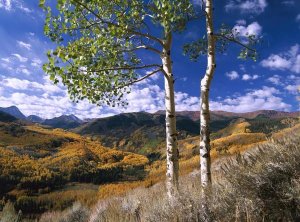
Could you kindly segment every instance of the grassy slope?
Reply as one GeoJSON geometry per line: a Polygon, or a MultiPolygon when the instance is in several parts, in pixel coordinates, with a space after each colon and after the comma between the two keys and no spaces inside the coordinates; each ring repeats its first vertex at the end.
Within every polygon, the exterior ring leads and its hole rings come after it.
{"type": "MultiPolygon", "coordinates": [[[[58,129],[54,130],[50,130],[34,125],[23,127],[26,133],[22,132],[16,137],[0,132],[6,147],[5,152],[11,152],[13,162],[20,162],[20,169],[22,169],[24,160],[29,167],[25,167],[24,171],[41,172],[47,175],[48,169],[60,171],[70,182],[70,176],[78,173],[77,169],[81,166],[80,172],[84,179],[86,174],[87,180],[76,180],[83,182],[89,182],[91,177],[93,177],[93,169],[109,170],[112,167],[121,167],[125,169],[131,166],[146,166],[146,177],[142,181],[121,182],[119,177],[119,182],[115,182],[101,185],[97,191],[94,186],[86,185],[82,183],[77,183],[76,187],[82,187],[82,189],[73,189],[71,184],[67,183],[62,187],[50,192],[43,190],[39,193],[38,200],[45,203],[49,200],[64,199],[63,205],[54,206],[54,208],[59,209],[73,201],[78,200],[86,204],[91,205],[99,198],[106,198],[115,195],[122,195],[133,188],[140,187],[149,187],[164,180],[165,176],[165,167],[164,152],[161,148],[161,159],[153,162],[151,165],[146,165],[148,160],[142,156],[105,148],[96,142],[85,139],[77,134],[58,129]],[[25,154],[20,151],[26,151],[35,158],[20,159],[20,156],[15,154],[25,154]],[[35,152],[35,156],[31,154],[35,152]]],[[[226,137],[212,141],[212,158],[215,159],[247,150],[255,145],[266,141],[266,136],[261,133],[249,133],[248,128],[252,124],[245,120],[236,119],[227,127],[215,133],[226,137]]],[[[199,167],[198,137],[190,137],[179,141],[180,155],[180,175],[186,175],[199,167]]],[[[28,195],[28,191],[16,189],[10,192],[10,195],[17,197],[24,195],[28,195]]],[[[134,176],[135,172],[129,170],[125,180],[137,179],[134,176]]],[[[163,143],[159,146],[163,149],[163,143]]],[[[9,156],[7,153],[2,156],[9,156]]],[[[141,174],[141,179],[145,174],[141,174]]]]}
{"type": "Polygon", "coordinates": [[[43,202],[50,200],[56,202],[62,202],[62,204],[56,204],[58,209],[71,202],[79,200],[89,203],[96,200],[97,192],[98,189],[83,190],[86,186],[81,184],[82,189],[70,190],[69,182],[104,183],[109,181],[130,180],[141,179],[144,175],[144,166],[149,162],[146,157],[136,154],[105,148],[96,142],[87,140],[77,134],[64,131],[59,129],[53,130],[46,129],[35,125],[28,126],[24,126],[17,124],[2,124],[0,126],[0,138],[2,142],[0,149],[0,184],[1,188],[0,195],[6,194],[13,199],[17,199],[23,196],[38,196],[36,201],[43,202]]]}
{"type": "MultiPolygon", "coordinates": [[[[213,175],[219,175],[214,178],[213,189],[209,201],[209,205],[214,221],[299,221],[300,205],[300,179],[299,175],[300,167],[299,163],[300,153],[300,124],[275,134],[273,136],[281,139],[274,141],[269,141],[253,148],[243,155],[239,155],[235,157],[225,160],[221,167],[213,171],[213,175]]],[[[42,216],[41,222],[54,221],[59,218],[67,221],[76,217],[78,222],[85,221],[87,217],[93,221],[148,221],[203,221],[202,214],[203,215],[199,190],[200,185],[198,177],[193,174],[181,177],[181,185],[180,198],[177,204],[170,205],[165,194],[164,184],[162,183],[147,189],[143,188],[135,189],[122,197],[110,198],[100,201],[93,209],[87,209],[77,204],[71,209],[65,211],[46,214],[42,216]]]]}

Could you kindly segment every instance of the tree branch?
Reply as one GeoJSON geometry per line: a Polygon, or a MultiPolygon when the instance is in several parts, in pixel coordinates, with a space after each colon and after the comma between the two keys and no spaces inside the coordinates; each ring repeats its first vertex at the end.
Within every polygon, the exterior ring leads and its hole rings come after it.
{"type": "Polygon", "coordinates": [[[130,49],[126,49],[118,52],[131,52],[139,49],[143,49],[147,50],[152,51],[160,55],[161,55],[161,51],[158,50],[152,47],[144,45],[140,45],[142,46],[137,46],[137,47],[130,49]]]}
{"type": "Polygon", "coordinates": [[[225,35],[219,34],[213,34],[214,36],[223,38],[229,41],[236,43],[245,48],[253,52],[257,51],[256,50],[250,47],[234,38],[229,37],[225,35]]]}
{"type": "Polygon", "coordinates": [[[157,73],[158,72],[162,71],[164,69],[161,68],[159,69],[158,69],[140,78],[131,82],[126,84],[125,86],[128,86],[141,81],[147,78],[148,78],[153,75],[157,73]]]}
{"type": "Polygon", "coordinates": [[[119,67],[115,67],[105,68],[97,70],[90,70],[88,71],[97,72],[109,71],[118,70],[134,70],[147,68],[156,67],[160,67],[160,70],[162,66],[157,64],[150,64],[148,65],[139,66],[135,67],[129,66],[119,67]]]}
{"type": "Polygon", "coordinates": [[[92,10],[89,8],[84,4],[83,4],[77,0],[72,0],[76,3],[84,8],[92,14],[102,22],[102,23],[114,26],[120,28],[124,29],[129,32],[135,35],[141,36],[152,40],[157,42],[161,45],[164,46],[164,44],[162,40],[154,36],[147,34],[136,31],[129,28],[123,27],[115,23],[108,21],[106,21],[97,14],[92,10]]]}

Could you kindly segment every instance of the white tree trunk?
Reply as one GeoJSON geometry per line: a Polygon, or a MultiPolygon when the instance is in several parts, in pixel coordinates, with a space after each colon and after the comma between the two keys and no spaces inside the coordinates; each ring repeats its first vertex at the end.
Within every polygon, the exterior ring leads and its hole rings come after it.
{"type": "Polygon", "coordinates": [[[165,45],[162,55],[163,70],[165,75],[165,96],[166,118],[166,159],[167,163],[166,180],[167,193],[170,201],[173,202],[176,198],[178,194],[178,187],[179,165],[178,161],[179,157],[179,152],[177,146],[176,116],[175,109],[174,81],[172,70],[172,63],[170,53],[171,43],[172,39],[171,34],[168,34],[166,38],[165,45]]]}
{"type": "Polygon", "coordinates": [[[207,202],[208,200],[208,195],[210,191],[211,185],[211,169],[210,146],[210,132],[209,125],[210,121],[209,102],[209,91],[210,85],[214,72],[216,66],[215,61],[215,44],[213,24],[213,0],[206,0],[206,5],[205,9],[206,13],[206,28],[208,45],[207,60],[207,67],[205,75],[201,81],[201,93],[200,116],[200,168],[201,176],[202,192],[203,202],[202,206],[204,211],[204,217],[205,221],[211,221],[212,219],[209,211],[207,202]]]}

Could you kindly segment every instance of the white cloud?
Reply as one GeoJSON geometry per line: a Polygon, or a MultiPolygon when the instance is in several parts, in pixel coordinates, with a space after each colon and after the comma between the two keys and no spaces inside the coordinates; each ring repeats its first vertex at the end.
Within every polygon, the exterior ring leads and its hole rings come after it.
{"type": "Polygon", "coordinates": [[[267,87],[265,86],[261,89],[257,89],[240,96],[229,97],[222,101],[212,101],[210,106],[212,110],[221,110],[233,112],[247,112],[264,109],[271,110],[283,110],[287,111],[291,109],[291,105],[283,102],[282,98],[278,97],[280,91],[272,87],[267,87]]]}
{"type": "MultiPolygon", "coordinates": [[[[54,85],[47,77],[44,77],[43,83],[33,82],[25,79],[9,78],[5,78],[0,81],[0,87],[14,89],[11,95],[3,97],[0,96],[0,102],[1,106],[7,106],[16,105],[27,115],[33,114],[38,115],[44,118],[50,118],[64,114],[74,114],[81,118],[91,118],[102,117],[123,112],[140,112],[138,111],[154,112],[164,109],[165,94],[164,90],[152,82],[150,84],[146,82],[132,86],[130,94],[126,94],[124,99],[128,102],[128,106],[124,108],[122,107],[118,107],[112,108],[104,105],[102,106],[98,106],[91,104],[85,100],[78,103],[74,103],[68,98],[66,89],[63,87],[54,85]]],[[[177,110],[199,110],[199,98],[190,96],[186,93],[182,92],[176,92],[175,95],[177,110]]]]}
{"type": "Polygon", "coordinates": [[[18,8],[26,13],[29,13],[34,12],[32,10],[25,6],[19,3],[17,6],[18,8]]]}
{"type": "Polygon", "coordinates": [[[226,4],[225,8],[227,12],[234,10],[237,10],[244,14],[244,13],[251,14],[260,14],[264,11],[267,6],[268,5],[266,0],[231,0],[226,4]]]}
{"type": "Polygon", "coordinates": [[[10,58],[1,58],[1,60],[7,63],[11,62],[10,61],[10,58]]]}
{"type": "Polygon", "coordinates": [[[296,21],[299,22],[300,20],[300,15],[299,13],[296,17],[296,21]]]}
{"type": "Polygon", "coordinates": [[[242,77],[242,80],[246,80],[244,81],[251,80],[252,79],[250,75],[246,74],[245,73],[242,77]]]}
{"type": "Polygon", "coordinates": [[[28,69],[24,68],[20,70],[22,71],[21,72],[27,75],[30,75],[31,73],[28,69]]]}
{"type": "Polygon", "coordinates": [[[284,70],[290,68],[291,64],[291,62],[289,60],[282,57],[278,55],[272,54],[268,57],[268,58],[262,61],[261,64],[264,67],[268,67],[272,69],[277,70],[275,69],[284,70]]]}
{"type": "Polygon", "coordinates": [[[258,22],[254,22],[246,26],[246,24],[239,24],[239,23],[233,27],[234,34],[235,32],[237,36],[239,36],[246,37],[250,35],[255,35],[256,37],[260,36],[262,31],[262,27],[260,26],[258,22]]]}
{"type": "Polygon", "coordinates": [[[299,73],[300,73],[300,48],[299,44],[295,44],[297,45],[292,46],[288,52],[286,53],[275,54],[271,54],[268,58],[263,60],[261,63],[262,66],[274,70],[288,70],[292,72],[299,73]]]}
{"type": "Polygon", "coordinates": [[[39,59],[38,58],[34,58],[31,63],[32,66],[35,67],[40,68],[42,63],[43,62],[39,59]]]}
{"type": "Polygon", "coordinates": [[[15,89],[27,89],[29,87],[30,83],[28,80],[23,80],[15,78],[7,78],[3,79],[0,83],[1,85],[15,89]]]}
{"type": "Polygon", "coordinates": [[[224,74],[231,80],[233,80],[239,78],[239,74],[235,71],[230,71],[232,72],[228,72],[224,74]]]}
{"type": "Polygon", "coordinates": [[[19,54],[15,53],[16,54],[11,54],[14,56],[19,59],[20,62],[27,62],[28,58],[24,57],[19,54]]]}
{"type": "Polygon", "coordinates": [[[273,76],[268,78],[267,81],[268,81],[276,85],[281,85],[281,80],[279,75],[273,75],[273,76]]]}
{"type": "Polygon", "coordinates": [[[24,41],[17,41],[17,43],[20,47],[25,48],[29,50],[31,50],[31,44],[23,42],[24,41]]]}
{"type": "MultiPolygon", "coordinates": [[[[14,78],[5,78],[0,83],[0,88],[15,88],[14,92],[7,96],[0,95],[0,102],[1,106],[9,106],[14,105],[18,106],[25,115],[35,114],[45,118],[52,118],[64,114],[74,114],[82,119],[89,118],[103,117],[124,112],[140,112],[138,111],[155,112],[158,110],[164,110],[165,105],[164,100],[165,95],[164,90],[157,85],[145,83],[142,85],[133,85],[131,93],[125,96],[129,105],[125,108],[119,107],[113,108],[106,106],[96,106],[85,100],[78,103],[73,103],[67,96],[66,90],[61,87],[53,85],[46,76],[43,83],[31,82],[27,80],[23,80],[14,78]],[[32,90],[38,90],[39,94],[32,95],[32,90]]],[[[215,101],[211,101],[211,106],[212,110],[221,110],[239,112],[246,112],[263,109],[289,110],[291,106],[283,102],[279,96],[280,92],[276,88],[266,86],[261,89],[252,90],[244,95],[228,97],[222,101],[219,100],[215,101]]],[[[195,97],[183,92],[175,92],[176,110],[180,111],[187,110],[199,110],[199,98],[195,97]]]]}
{"type": "Polygon", "coordinates": [[[46,77],[45,77],[43,83],[33,82],[35,81],[30,81],[25,79],[11,78],[4,78],[0,81],[0,85],[4,86],[2,87],[7,87],[18,90],[26,91],[43,91],[51,94],[56,93],[64,93],[64,90],[59,87],[55,85],[46,77]]]}
{"type": "Polygon", "coordinates": [[[11,4],[11,0],[1,0],[0,3],[0,8],[4,8],[5,10],[10,11],[12,7],[11,4]]]}
{"type": "Polygon", "coordinates": [[[295,95],[299,94],[300,90],[300,85],[288,85],[284,88],[287,90],[292,94],[296,94],[295,95]]]}
{"type": "Polygon", "coordinates": [[[242,77],[242,80],[246,81],[250,80],[254,80],[258,78],[259,78],[259,76],[255,74],[255,75],[252,76],[248,74],[244,74],[242,77]]]}
{"type": "Polygon", "coordinates": [[[18,9],[26,13],[30,13],[33,11],[29,9],[29,8],[25,6],[22,0],[1,0],[0,3],[0,8],[4,8],[7,11],[15,11],[13,10],[18,9]]]}
{"type": "Polygon", "coordinates": [[[199,100],[199,99],[200,98],[191,96],[186,93],[181,92],[177,92],[175,95],[176,110],[179,111],[184,111],[188,110],[191,111],[196,111],[200,109],[199,100]]]}

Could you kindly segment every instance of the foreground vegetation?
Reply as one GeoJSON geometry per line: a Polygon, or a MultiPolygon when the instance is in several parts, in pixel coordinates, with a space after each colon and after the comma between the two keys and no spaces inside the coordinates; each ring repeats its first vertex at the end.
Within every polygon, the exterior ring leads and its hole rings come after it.
{"type": "MultiPolygon", "coordinates": [[[[300,135],[298,131],[288,137],[277,140],[272,140],[267,143],[260,145],[243,155],[238,155],[234,158],[230,158],[219,166],[214,165],[214,177],[213,190],[210,197],[210,210],[213,215],[214,221],[298,221],[300,217],[300,135]]],[[[44,222],[65,221],[88,221],[92,222],[103,221],[202,221],[202,216],[201,202],[200,195],[200,184],[198,172],[194,172],[187,176],[181,177],[181,195],[176,205],[169,205],[165,192],[163,184],[158,184],[150,188],[142,188],[136,189],[122,197],[115,197],[100,201],[94,208],[89,209],[77,203],[73,207],[62,212],[55,212],[43,214],[40,220],[44,222]]]]}
{"type": "MultiPolygon", "coordinates": [[[[14,122],[0,122],[0,210],[13,212],[22,210],[22,218],[30,219],[39,218],[44,212],[55,211],[59,212],[66,209],[76,202],[90,208],[100,200],[110,199],[116,197],[122,197],[132,190],[143,189],[160,186],[158,184],[165,180],[165,154],[158,144],[155,153],[151,150],[142,155],[122,151],[116,149],[103,147],[100,143],[71,132],[59,129],[49,129],[36,125],[14,122]]],[[[225,127],[213,133],[215,139],[211,142],[212,150],[211,155],[215,164],[223,161],[233,155],[250,149],[266,142],[268,137],[278,139],[284,137],[292,132],[300,132],[300,125],[296,118],[289,118],[270,120],[264,120],[265,124],[259,125],[260,120],[237,118],[227,122],[225,127]],[[267,131],[259,134],[260,126],[264,127],[267,131]]],[[[180,176],[184,177],[199,168],[199,137],[189,137],[179,141],[178,146],[180,153],[180,176]]],[[[144,149],[142,143],[140,149],[144,149]]]]}
{"type": "MultiPolygon", "coordinates": [[[[214,182],[210,200],[210,208],[215,221],[297,221],[300,213],[300,165],[299,161],[300,155],[300,126],[292,127],[274,135],[272,139],[266,143],[257,143],[258,145],[244,154],[214,161],[213,169],[214,182]]],[[[149,188],[145,188],[145,182],[149,180],[100,186],[99,192],[108,195],[101,198],[107,197],[93,207],[89,207],[82,201],[75,203],[72,208],[62,211],[48,212],[42,215],[40,221],[48,222],[63,221],[180,221],[202,221],[201,214],[200,184],[198,172],[194,171],[186,176],[181,176],[181,196],[176,205],[169,205],[165,192],[164,184],[158,183],[154,185],[148,184],[149,188]],[[124,191],[132,189],[137,188],[124,195],[124,191]]],[[[18,216],[13,205],[8,203],[3,210],[1,222],[8,221],[14,221],[18,216]]],[[[181,160],[181,168],[186,170],[182,174],[196,168],[199,159],[191,158],[187,161],[181,160]]],[[[152,170],[153,176],[163,177],[158,167],[156,171],[152,170]]],[[[191,139],[181,143],[192,145],[191,139]]],[[[237,147],[233,146],[229,151],[235,152],[237,147]]],[[[87,198],[91,197],[86,192],[82,195],[87,198]]],[[[59,199],[59,194],[53,198],[59,199]]]]}

